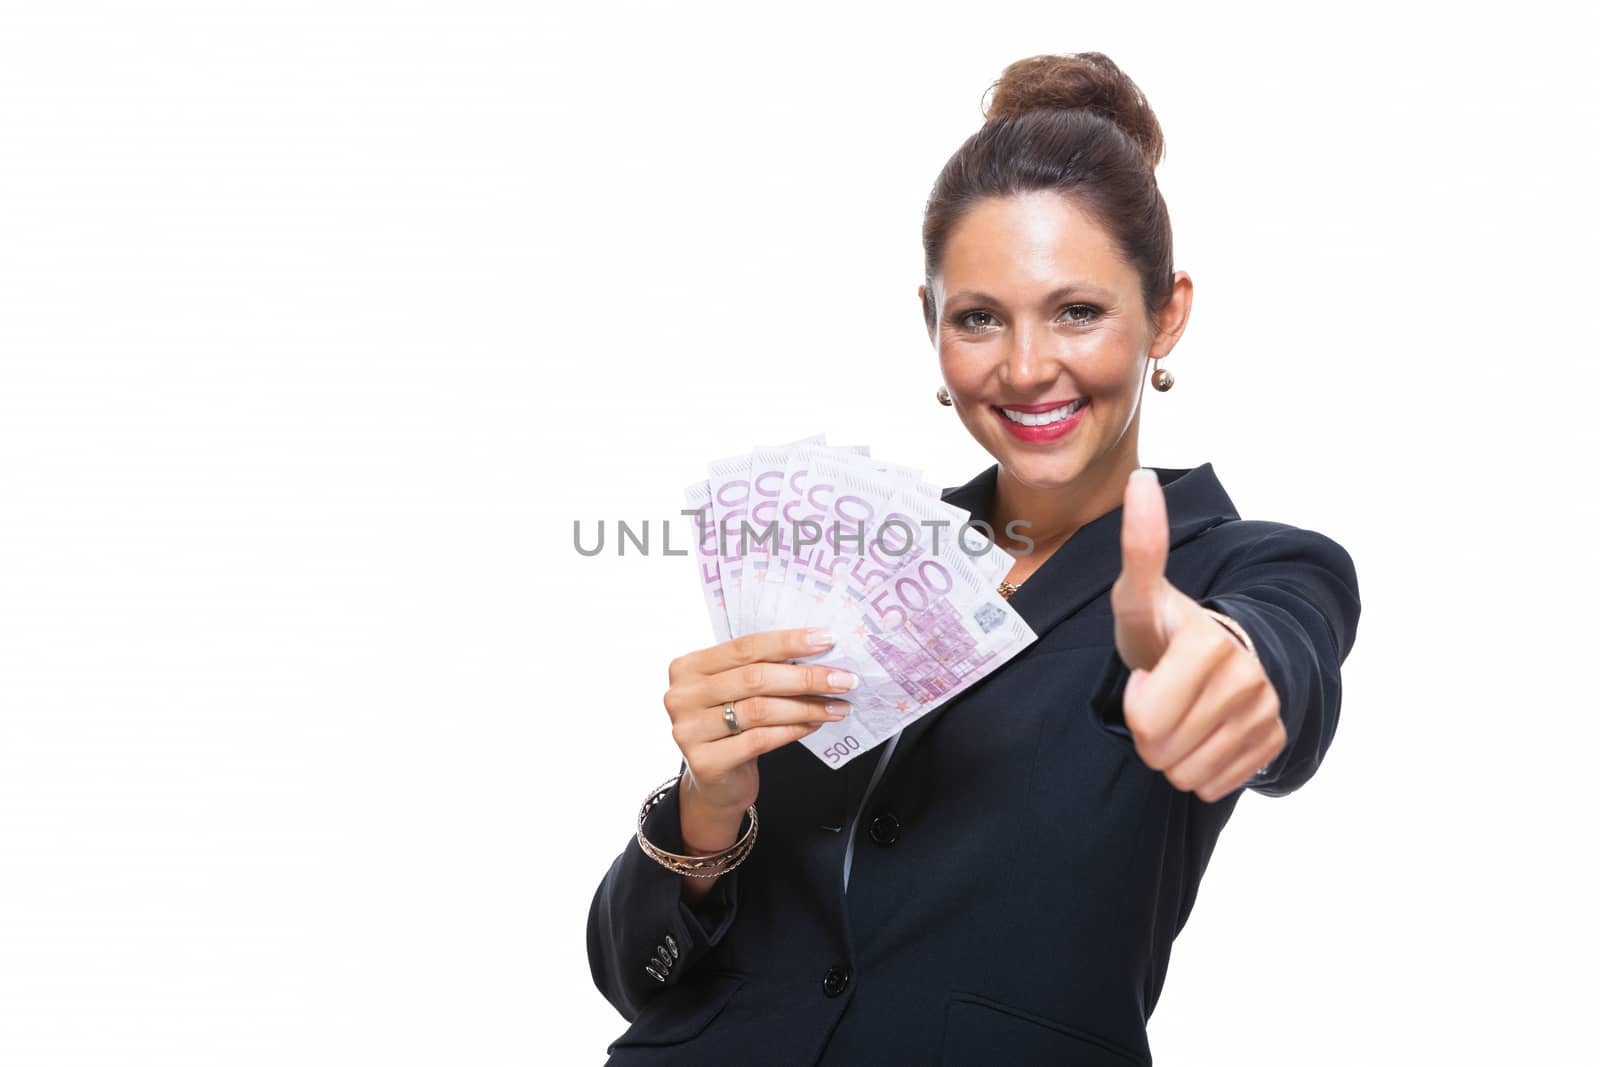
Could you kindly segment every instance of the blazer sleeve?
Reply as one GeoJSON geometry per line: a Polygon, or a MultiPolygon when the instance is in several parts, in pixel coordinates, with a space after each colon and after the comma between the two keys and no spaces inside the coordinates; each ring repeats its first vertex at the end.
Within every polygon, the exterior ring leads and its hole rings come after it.
{"type": "MultiPolygon", "coordinates": [[[[647,855],[633,836],[615,858],[593,896],[588,914],[587,949],[592,978],[599,991],[631,1023],[662,989],[678,982],[726,934],[736,915],[738,868],[719,877],[709,894],[691,906],[682,896],[682,878],[647,855]],[[658,980],[646,970],[647,964],[666,980],[658,980]]],[[[644,836],[666,851],[683,853],[677,789],[675,785],[644,819],[644,836]]],[[[739,832],[748,828],[748,814],[739,832]]]]}
{"type": "MultiPolygon", "coordinates": [[[[1249,636],[1278,697],[1287,740],[1277,758],[1245,785],[1263,794],[1276,797],[1295,791],[1313,776],[1331,744],[1339,718],[1342,692],[1341,667],[1354,643],[1361,608],[1355,567],[1348,551],[1328,537],[1312,530],[1287,527],[1272,532],[1247,546],[1236,563],[1217,576],[1209,593],[1196,601],[1236,620],[1249,636]]],[[[1099,725],[1132,743],[1122,712],[1122,694],[1131,671],[1114,652],[1090,702],[1099,725]]]]}

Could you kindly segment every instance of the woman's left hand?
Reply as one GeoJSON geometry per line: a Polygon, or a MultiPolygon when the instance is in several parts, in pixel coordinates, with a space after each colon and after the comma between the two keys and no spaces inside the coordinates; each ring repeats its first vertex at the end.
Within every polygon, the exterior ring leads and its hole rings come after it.
{"type": "Polygon", "coordinates": [[[1152,471],[1142,468],[1131,477],[1125,489],[1121,540],[1124,566],[1111,591],[1118,654],[1131,671],[1123,696],[1124,718],[1140,758],[1152,768],[1163,772],[1172,785],[1210,803],[1240,787],[1281,752],[1287,740],[1276,692],[1258,658],[1195,601],[1174,587],[1164,576],[1169,540],[1164,493],[1152,471]]]}

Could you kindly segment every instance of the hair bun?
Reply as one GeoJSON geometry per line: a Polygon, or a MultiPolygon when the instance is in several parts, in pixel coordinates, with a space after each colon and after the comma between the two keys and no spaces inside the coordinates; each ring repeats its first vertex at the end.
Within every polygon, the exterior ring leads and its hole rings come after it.
{"type": "Polygon", "coordinates": [[[1097,51],[1065,54],[1047,54],[1022,59],[1009,64],[987,92],[992,94],[984,110],[985,120],[1007,118],[1040,109],[1085,109],[1102,114],[1116,124],[1132,139],[1153,171],[1164,152],[1164,138],[1154,113],[1139,87],[1107,56],[1097,51]]]}

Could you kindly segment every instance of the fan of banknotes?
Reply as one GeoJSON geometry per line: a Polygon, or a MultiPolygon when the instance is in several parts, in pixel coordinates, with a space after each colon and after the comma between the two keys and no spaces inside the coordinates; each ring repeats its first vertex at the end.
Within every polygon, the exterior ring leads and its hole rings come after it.
{"type": "Polygon", "coordinates": [[[969,513],[941,500],[941,490],[911,468],[871,458],[867,446],[828,446],[821,434],[709,462],[709,477],[685,489],[699,576],[718,643],[752,631],[821,626],[833,632],[834,646],[791,663],[823,662],[854,672],[861,683],[842,695],[852,712],[804,736],[800,742],[831,768],[843,766],[970,687],[1016,655],[1037,636],[997,589],[1015,560],[968,521],[969,513]]]}

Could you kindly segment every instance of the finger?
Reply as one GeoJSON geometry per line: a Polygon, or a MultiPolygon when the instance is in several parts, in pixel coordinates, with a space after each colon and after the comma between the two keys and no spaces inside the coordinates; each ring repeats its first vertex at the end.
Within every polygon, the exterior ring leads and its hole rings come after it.
{"type": "Polygon", "coordinates": [[[1196,620],[1177,628],[1167,649],[1153,669],[1138,671],[1123,690],[1124,718],[1141,759],[1153,767],[1152,760],[1164,754],[1163,747],[1172,739],[1189,710],[1195,706],[1212,672],[1224,662],[1231,649],[1216,639],[1233,640],[1213,622],[1208,629],[1196,620]]]}
{"type": "Polygon", "coordinates": [[[1170,770],[1193,753],[1227,721],[1238,716],[1246,716],[1262,702],[1259,669],[1249,662],[1246,654],[1236,648],[1228,649],[1202,680],[1198,694],[1165,736],[1152,742],[1145,757],[1148,765],[1157,770],[1170,770]]]}
{"type": "Polygon", "coordinates": [[[1168,554],[1169,534],[1164,494],[1153,470],[1139,467],[1131,474],[1124,492],[1121,533],[1122,568],[1112,588],[1111,599],[1119,650],[1133,655],[1132,667],[1149,667],[1159,658],[1167,643],[1170,629],[1163,613],[1163,595],[1168,586],[1164,573],[1168,554]]]}
{"type": "Polygon", "coordinates": [[[1122,566],[1121,576],[1126,580],[1131,602],[1148,599],[1154,607],[1154,597],[1160,590],[1167,560],[1169,534],[1164,495],[1155,472],[1149,468],[1137,468],[1130,476],[1125,488],[1121,532],[1122,566]]]}
{"type": "MultiPolygon", "coordinates": [[[[1252,686],[1241,693],[1243,704],[1217,724],[1217,728],[1188,754],[1167,768],[1165,774],[1174,787],[1183,790],[1197,790],[1216,781],[1245,757],[1259,752],[1264,745],[1270,745],[1281,732],[1275,700],[1252,686]]],[[[1264,760],[1251,767],[1250,772],[1264,764],[1264,760]]]]}
{"type": "Polygon", "coordinates": [[[846,692],[854,688],[858,681],[852,673],[824,664],[799,664],[759,661],[732,668],[714,675],[689,682],[684,688],[684,701],[691,707],[717,707],[753,696],[772,696],[829,695],[846,692]]]}
{"type": "Polygon", "coordinates": [[[812,655],[831,646],[833,642],[825,629],[800,627],[748,633],[721,643],[688,653],[672,661],[669,667],[669,678],[675,683],[681,676],[718,674],[739,666],[761,661],[780,661],[812,655]]]}
{"type": "Polygon", "coordinates": [[[1231,793],[1250,780],[1256,771],[1269,763],[1281,753],[1284,742],[1269,732],[1269,739],[1267,743],[1246,749],[1221,772],[1204,785],[1194,791],[1196,796],[1205,802],[1213,802],[1231,793]]]}
{"type": "Polygon", "coordinates": [[[777,725],[814,724],[841,720],[850,712],[850,705],[843,701],[821,697],[790,697],[756,696],[742,699],[731,703],[741,730],[734,731],[728,728],[723,710],[726,705],[719,705],[705,709],[702,713],[674,723],[673,736],[680,746],[697,743],[718,742],[735,737],[740,732],[777,725]]]}
{"type": "Polygon", "coordinates": [[[1246,714],[1234,714],[1218,723],[1215,730],[1188,754],[1166,768],[1164,774],[1173,787],[1182,791],[1192,791],[1210,783],[1220,775],[1245,752],[1260,747],[1263,733],[1256,721],[1246,714]]]}
{"type": "Polygon", "coordinates": [[[697,777],[715,779],[749,762],[765,752],[774,750],[806,736],[821,728],[825,723],[792,723],[748,729],[732,735],[724,741],[699,745],[693,749],[697,762],[694,768],[697,777]]]}

